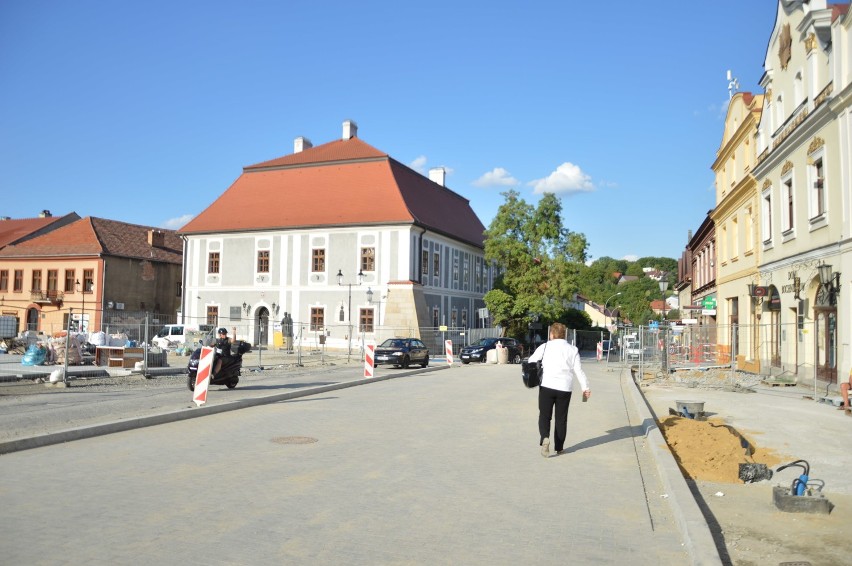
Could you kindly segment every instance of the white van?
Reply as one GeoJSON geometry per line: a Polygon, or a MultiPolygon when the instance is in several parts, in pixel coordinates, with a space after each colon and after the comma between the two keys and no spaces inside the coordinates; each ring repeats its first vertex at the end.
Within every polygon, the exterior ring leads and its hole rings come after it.
{"type": "Polygon", "coordinates": [[[206,325],[200,329],[198,325],[182,324],[167,324],[152,338],[151,344],[162,349],[172,349],[185,344],[187,340],[187,335],[195,335],[210,328],[206,325]]]}

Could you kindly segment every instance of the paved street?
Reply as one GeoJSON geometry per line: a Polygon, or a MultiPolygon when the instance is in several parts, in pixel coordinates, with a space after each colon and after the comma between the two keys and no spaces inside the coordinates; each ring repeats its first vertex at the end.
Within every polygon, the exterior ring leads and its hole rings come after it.
{"type": "MultiPolygon", "coordinates": [[[[586,363],[594,394],[590,403],[573,402],[569,418],[569,454],[545,459],[538,453],[536,392],[523,389],[518,366],[477,364],[423,372],[380,369],[376,376],[399,377],[353,387],[333,388],[338,373],[317,372],[328,384],[320,392],[278,401],[281,389],[259,386],[253,391],[254,407],[0,455],[0,518],[4,526],[0,554],[8,564],[104,563],[269,564],[292,563],[397,564],[497,564],[540,563],[650,564],[689,563],[692,548],[694,563],[715,563],[702,545],[701,522],[673,504],[672,480],[660,474],[653,441],[643,436],[648,418],[637,400],[629,377],[590,361],[586,363]],[[685,522],[693,536],[682,534],[685,522]]],[[[343,386],[358,382],[362,368],[340,368],[343,386]]],[[[232,392],[212,390],[209,407],[185,411],[211,410],[232,392]]]]}

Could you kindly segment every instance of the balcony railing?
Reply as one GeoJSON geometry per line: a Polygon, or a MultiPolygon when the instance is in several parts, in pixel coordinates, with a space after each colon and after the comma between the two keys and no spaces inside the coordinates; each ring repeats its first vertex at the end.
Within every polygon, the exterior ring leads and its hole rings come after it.
{"type": "Polygon", "coordinates": [[[58,303],[63,301],[65,292],[57,290],[31,290],[31,301],[39,303],[58,303]]]}

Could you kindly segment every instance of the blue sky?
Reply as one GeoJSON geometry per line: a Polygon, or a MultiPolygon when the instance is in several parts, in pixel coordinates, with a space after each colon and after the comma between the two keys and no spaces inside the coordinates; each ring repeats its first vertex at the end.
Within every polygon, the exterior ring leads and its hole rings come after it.
{"type": "Polygon", "coordinates": [[[487,227],[510,188],[534,205],[545,190],[561,196],[565,227],[588,236],[590,258],[680,257],[688,238],[714,206],[712,163],[720,144],[728,97],[727,69],[739,80],[741,91],[762,92],[758,85],[778,2],[770,0],[580,2],[567,0],[511,1],[214,1],[1,0],[0,13],[0,215],[27,219],[48,208],[55,216],[70,212],[165,228],[179,228],[227,189],[245,166],[292,153],[294,138],[305,135],[315,146],[339,138],[344,120],[356,121],[361,139],[425,174],[431,166],[448,168],[447,186],[467,198],[487,227]]]}

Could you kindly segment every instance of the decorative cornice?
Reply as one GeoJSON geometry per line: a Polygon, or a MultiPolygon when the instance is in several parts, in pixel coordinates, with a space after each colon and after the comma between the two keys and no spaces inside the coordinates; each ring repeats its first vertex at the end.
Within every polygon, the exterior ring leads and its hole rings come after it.
{"type": "Polygon", "coordinates": [[[821,148],[825,145],[825,141],[819,137],[814,137],[809,146],[807,152],[809,155],[813,153],[821,148]]]}
{"type": "Polygon", "coordinates": [[[781,170],[781,176],[785,175],[792,170],[794,166],[792,162],[788,160],[784,164],[781,170]]]}
{"type": "Polygon", "coordinates": [[[771,187],[772,184],[771,180],[767,179],[763,182],[762,190],[768,189],[767,188],[771,187]]]}

